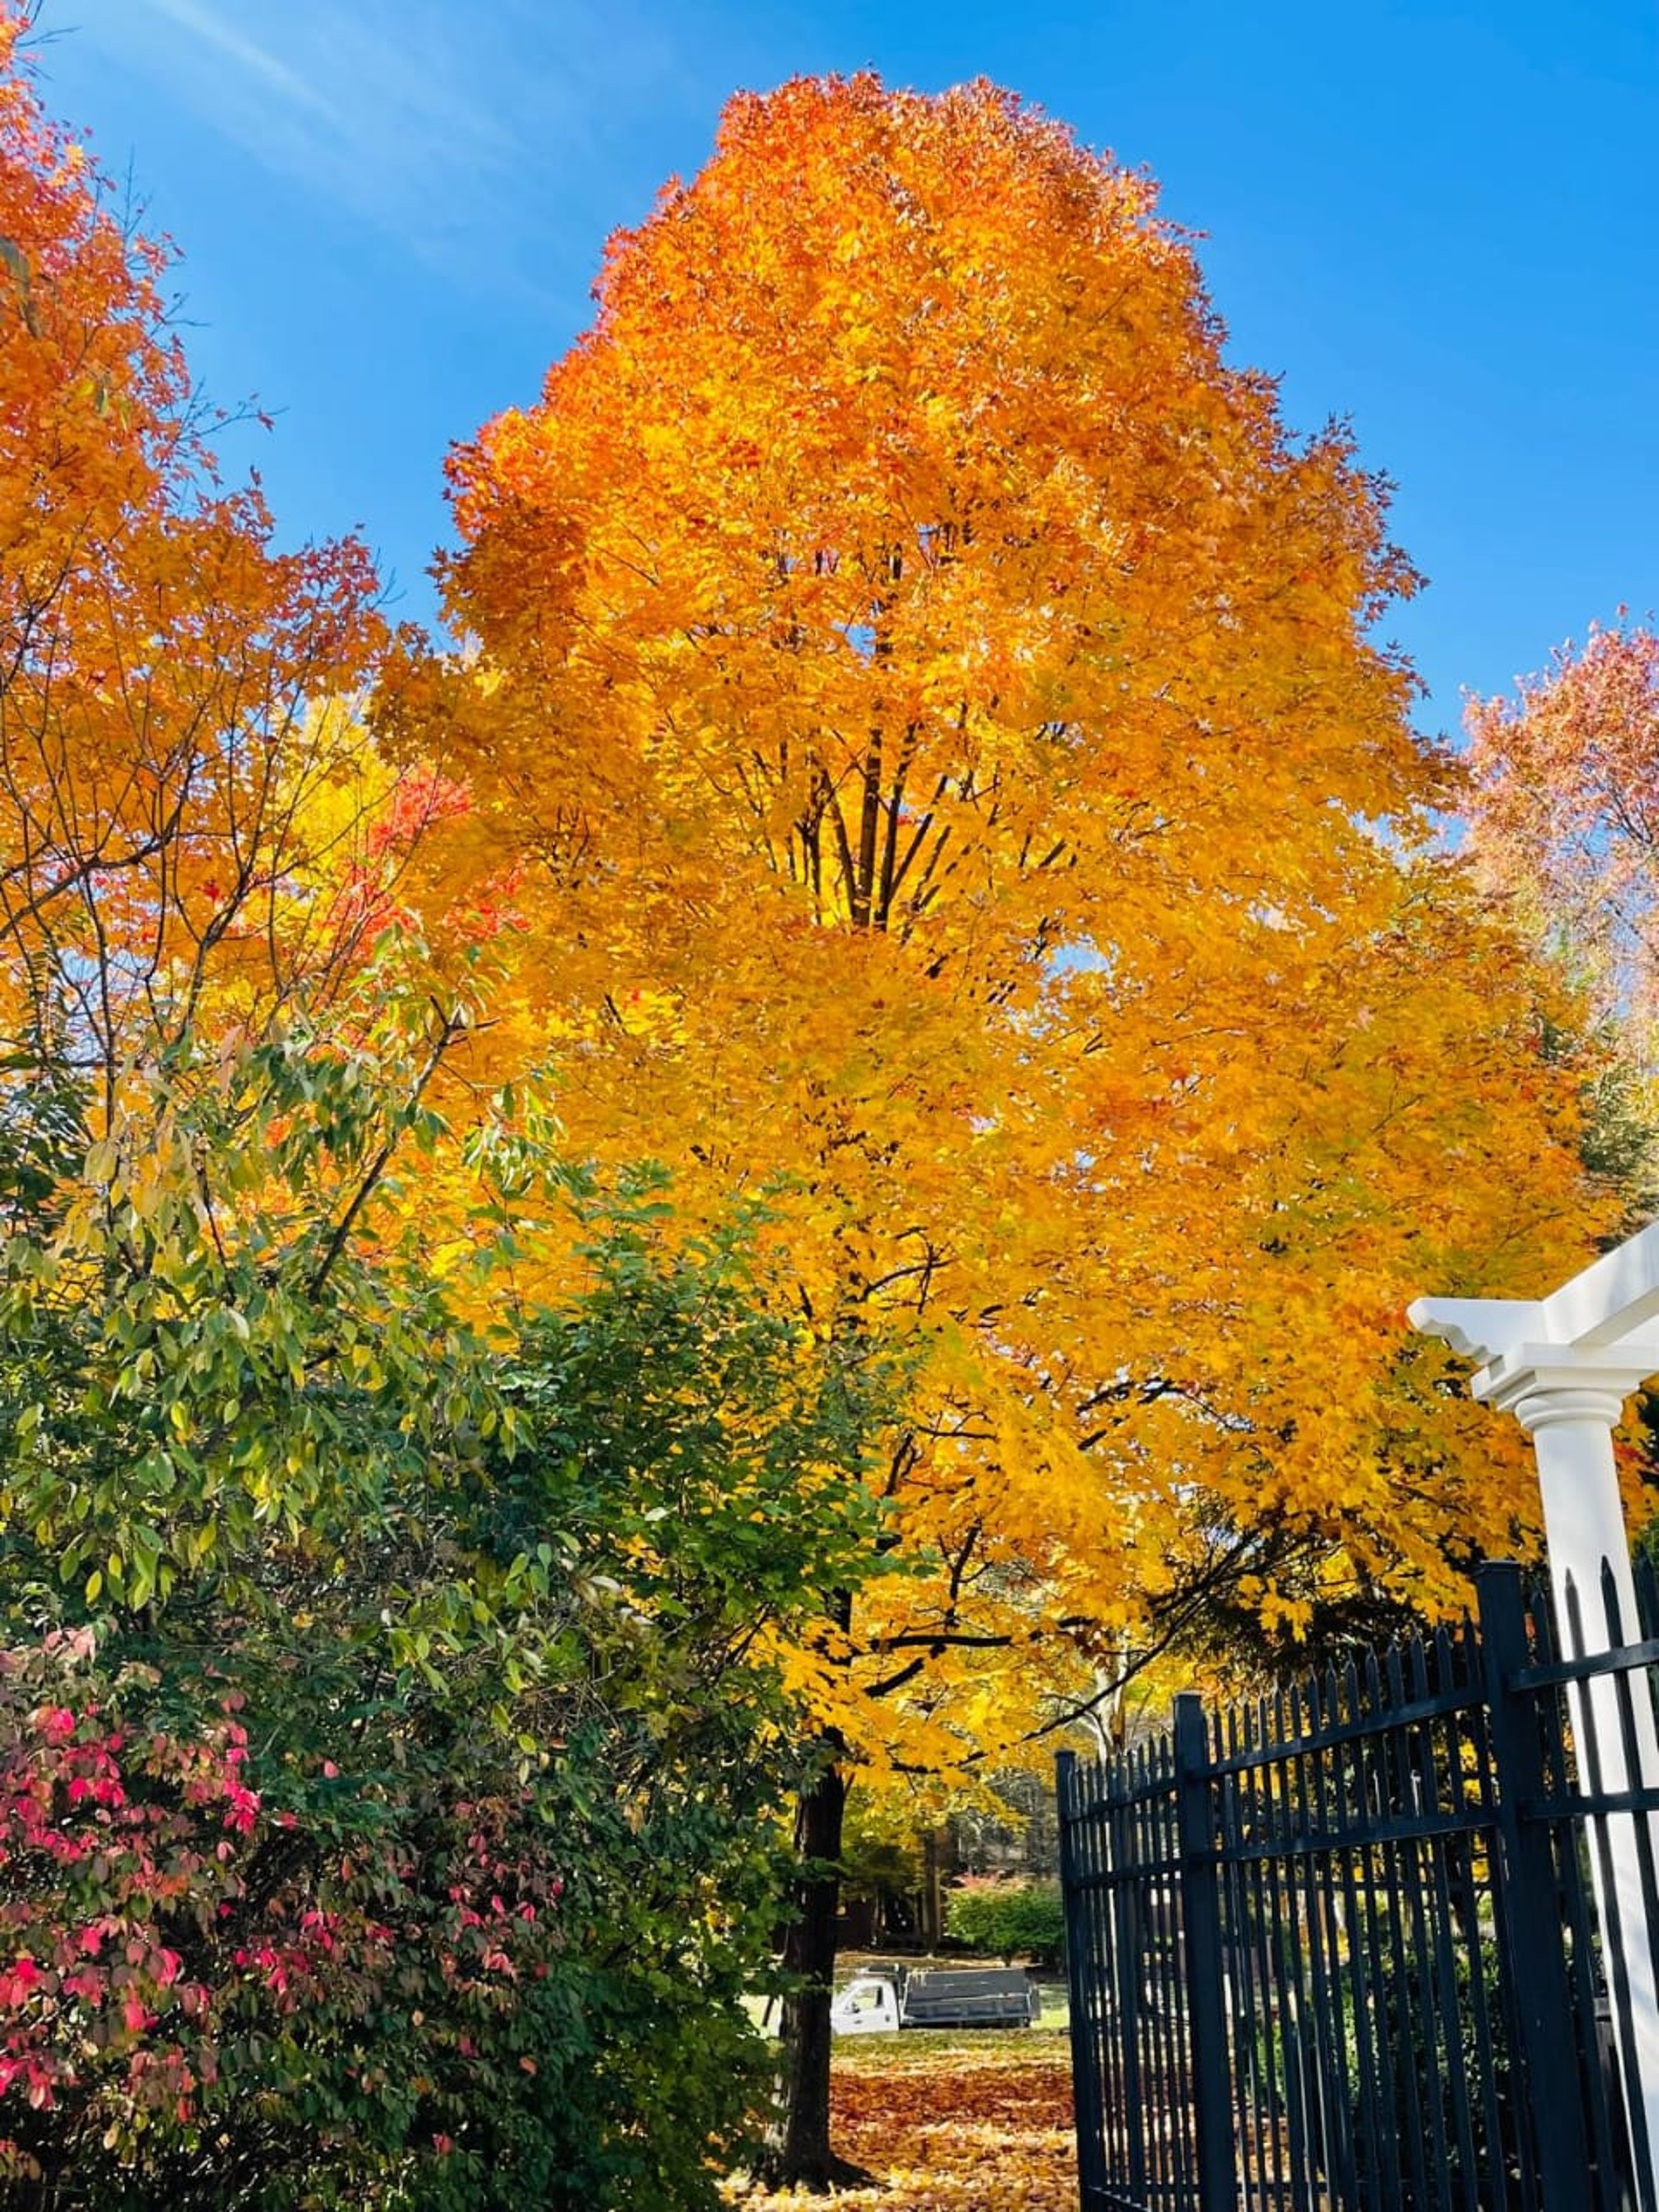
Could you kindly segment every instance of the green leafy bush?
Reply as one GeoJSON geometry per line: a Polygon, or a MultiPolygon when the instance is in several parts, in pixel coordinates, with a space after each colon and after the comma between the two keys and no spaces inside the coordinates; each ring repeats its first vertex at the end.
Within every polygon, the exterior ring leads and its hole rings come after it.
{"type": "Polygon", "coordinates": [[[1058,1961],[1064,1942],[1064,1913],[1058,1885],[1048,1882],[969,1877],[952,1890],[946,1902],[946,1935],[975,1953],[1010,1959],[1024,1957],[1047,1965],[1058,1961]]]}
{"type": "Polygon", "coordinates": [[[0,1086],[10,1242],[0,1251],[0,2194],[29,2212],[713,2212],[718,2173],[764,2101],[766,2050],[742,2001],[766,1974],[788,1839],[774,1814],[801,1776],[777,1653],[879,1560],[878,1509],[861,1484],[822,1475],[859,1465],[874,1403],[854,1352],[808,1337],[758,1272],[750,1219],[688,1239],[649,1175],[608,1196],[549,1163],[518,1122],[478,1172],[502,1208],[478,1223],[479,1270],[431,1266],[422,1213],[387,1164],[431,1136],[392,1054],[346,1050],[294,1024],[201,1084],[174,1061],[111,1137],[86,1146],[71,1091],[48,1149],[0,1086]],[[492,1255],[512,1263],[521,1213],[575,1209],[587,1287],[551,1309],[489,1294],[492,1255]]]}

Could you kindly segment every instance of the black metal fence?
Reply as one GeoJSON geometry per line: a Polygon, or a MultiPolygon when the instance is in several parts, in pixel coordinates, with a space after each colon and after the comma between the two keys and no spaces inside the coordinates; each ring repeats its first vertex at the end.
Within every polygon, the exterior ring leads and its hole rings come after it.
{"type": "MultiPolygon", "coordinates": [[[[1194,1696],[1178,1699],[1170,1732],[1100,1765],[1061,1758],[1058,1796],[1084,2212],[1659,2212],[1640,2101],[1626,2113],[1605,1980],[1621,1990],[1628,1944],[1638,1941],[1659,1969],[1659,1902],[1649,1822],[1659,1789],[1604,1786],[1643,1770],[1640,1741],[1651,1725],[1659,1646],[1621,1618],[1611,1574],[1593,1594],[1568,1590],[1569,1649],[1559,1649],[1549,1603],[1508,1565],[1479,1574],[1478,1623],[1411,1641],[1259,1703],[1211,1715],[1194,1696]],[[1618,1926],[1614,1859],[1638,1859],[1641,1927],[1618,1926]],[[1606,1637],[1584,1634],[1588,1605],[1599,1608],[1606,1637]],[[1599,1891],[1611,1924],[1597,1929],[1599,1891]]],[[[1659,1592],[1643,1577],[1638,1592],[1649,1637],[1659,1624],[1659,1592]]]]}

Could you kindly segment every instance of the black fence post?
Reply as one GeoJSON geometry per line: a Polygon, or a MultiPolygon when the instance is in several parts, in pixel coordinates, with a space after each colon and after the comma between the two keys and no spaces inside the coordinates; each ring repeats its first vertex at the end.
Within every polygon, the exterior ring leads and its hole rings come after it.
{"type": "Polygon", "coordinates": [[[1548,1783],[1535,1696],[1556,1694],[1516,1689],[1516,1679],[1530,1662],[1521,1569],[1510,1562],[1481,1566],[1476,1576],[1485,1694],[1489,1710],[1501,1869],[1496,1891],[1500,1914],[1500,1962],[1522,2045],[1516,2102],[1530,2118],[1543,2212],[1583,2212],[1592,2157],[1579,2085],[1581,2059],[1573,2030],[1573,2003],[1563,1942],[1562,1902],[1554,1848],[1544,1819],[1535,1810],[1547,1799],[1548,1783]]]}
{"type": "Polygon", "coordinates": [[[1182,1896],[1185,1985],[1194,2110],[1198,2212],[1236,2212],[1237,2198],[1235,2162],[1231,2073],[1224,1973],[1219,1867],[1208,1735],[1202,1699],[1186,1693],[1174,1700],[1173,1742],[1182,1896]]]}
{"type": "Polygon", "coordinates": [[[1105,2177],[1102,2078],[1101,2024],[1098,2014],[1101,1965],[1092,1939],[1091,1921],[1096,1901],[1083,1885],[1086,1855],[1079,1849],[1078,1825],[1082,1811],[1076,1754],[1069,1750],[1058,1753],[1057,1783],[1058,1844],[1064,1915],[1079,2192],[1083,2212],[1093,2212],[1104,2202],[1105,2177]]]}

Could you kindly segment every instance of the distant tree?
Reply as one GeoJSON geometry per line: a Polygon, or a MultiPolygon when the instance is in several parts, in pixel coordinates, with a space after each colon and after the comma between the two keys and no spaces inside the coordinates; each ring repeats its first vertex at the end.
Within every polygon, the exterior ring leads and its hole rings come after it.
{"type": "Polygon", "coordinates": [[[1471,810],[1476,847],[1484,875],[1546,944],[1573,963],[1598,995],[1604,1014],[1615,1014],[1640,1037],[1649,1065],[1659,1002],[1659,635],[1623,622],[1611,629],[1593,626],[1584,645],[1558,649],[1546,674],[1521,682],[1515,697],[1474,701],[1467,713],[1474,783],[1471,810]]]}
{"type": "MultiPolygon", "coordinates": [[[[1471,849],[1481,880],[1519,933],[1568,974],[1586,1000],[1595,1050],[1586,1082],[1584,1152],[1592,1173],[1625,1195],[1625,1229],[1638,1225],[1659,1207],[1659,638],[1650,629],[1623,622],[1609,629],[1593,626],[1583,646],[1558,649],[1546,674],[1521,682],[1515,696],[1473,702],[1469,708],[1471,849]]],[[[1572,1034],[1550,1026],[1549,1044],[1564,1058],[1584,1058],[1572,1034]]]]}

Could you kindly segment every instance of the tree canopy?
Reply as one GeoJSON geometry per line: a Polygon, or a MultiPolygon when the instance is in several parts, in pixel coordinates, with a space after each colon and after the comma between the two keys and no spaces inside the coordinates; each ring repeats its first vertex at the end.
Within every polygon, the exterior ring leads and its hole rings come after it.
{"type": "Polygon", "coordinates": [[[461,550],[442,571],[461,652],[444,661],[406,643],[376,708],[384,743],[468,788],[448,865],[513,878],[517,1014],[492,1040],[505,1062],[554,1059],[560,1111],[585,1155],[660,1151],[691,1193],[776,1186],[801,1312],[820,1327],[909,1333],[922,1376],[887,1466],[893,1534],[917,1569],[836,1633],[812,1685],[824,1714],[875,1760],[945,1761],[1030,1727],[1033,1643],[1063,1627],[1101,1668],[1224,1581],[1281,1624],[1355,1582],[1394,1576],[1430,1603],[1452,1593],[1459,1555],[1509,1543],[1528,1485],[1403,1344],[1402,1306],[1426,1279],[1490,1289],[1567,1265],[1595,1215],[1576,1154],[1574,1084],[1541,1057],[1535,980],[1519,949],[1484,926],[1429,830],[1456,785],[1450,762],[1411,731],[1412,674],[1376,627],[1413,575],[1386,537],[1383,492],[1338,429],[1296,442],[1266,377],[1232,365],[1186,243],[1157,215],[1152,186],[988,85],[925,99],[860,79],[802,80],[728,106],[711,162],[608,248],[594,327],[550,371],[539,404],[500,416],[450,462],[461,550]]]}

